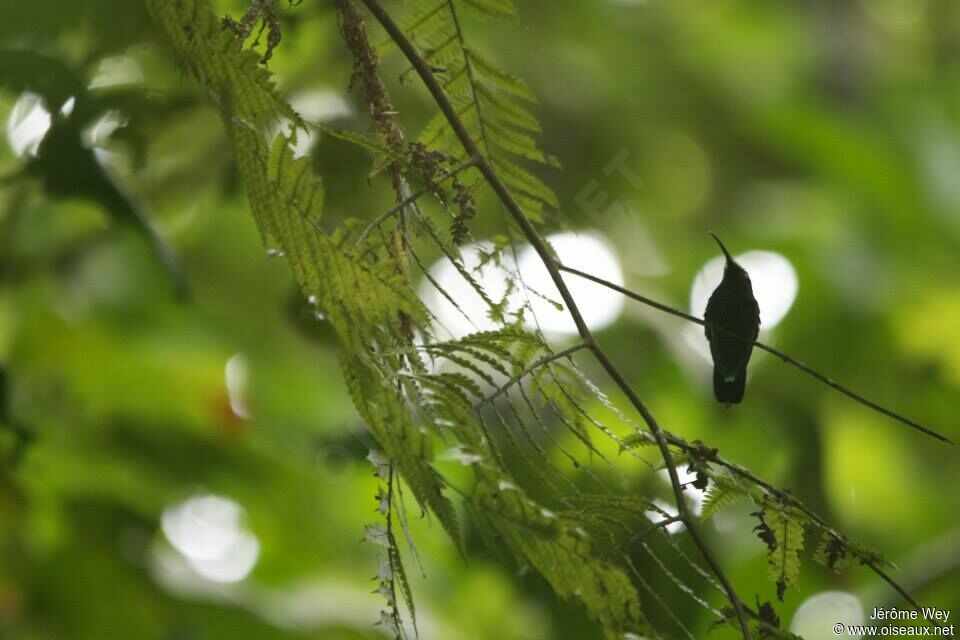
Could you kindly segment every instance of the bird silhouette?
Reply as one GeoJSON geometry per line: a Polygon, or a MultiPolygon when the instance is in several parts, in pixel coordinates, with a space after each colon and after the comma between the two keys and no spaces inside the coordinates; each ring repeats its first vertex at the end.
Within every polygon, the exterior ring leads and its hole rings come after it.
{"type": "Polygon", "coordinates": [[[722,280],[709,298],[704,316],[706,324],[705,331],[714,364],[713,384],[716,400],[728,406],[742,402],[744,393],[747,365],[752,354],[753,342],[758,337],[760,322],[759,306],[754,296],[750,279],[745,269],[736,263],[719,238],[713,232],[709,233],[716,241],[725,255],[726,261],[722,280]]]}

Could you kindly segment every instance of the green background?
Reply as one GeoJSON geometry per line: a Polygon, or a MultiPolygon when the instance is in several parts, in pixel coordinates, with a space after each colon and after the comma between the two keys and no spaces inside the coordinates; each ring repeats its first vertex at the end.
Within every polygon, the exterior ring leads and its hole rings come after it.
{"type": "MultiPolygon", "coordinates": [[[[21,430],[33,437],[16,464],[5,462],[0,475],[0,637],[28,640],[55,638],[376,638],[381,597],[373,593],[377,548],[360,542],[366,524],[376,522],[376,480],[366,459],[370,445],[342,384],[332,336],[299,299],[283,259],[267,257],[248,210],[218,115],[203,92],[178,69],[140,3],[113,0],[71,3],[37,0],[0,7],[0,48],[42,53],[56,68],[4,54],[0,75],[0,114],[5,120],[26,84],[43,83],[47,96],[84,92],[105,58],[129,56],[143,69],[142,82],[88,91],[96,114],[114,111],[127,123],[102,142],[120,182],[140,202],[181,258],[192,296],[181,301],[141,237],[104,212],[101,193],[65,194],[20,171],[26,160],[0,144],[0,359],[8,381],[0,440],[8,460],[21,430]],[[175,553],[160,528],[163,510],[204,492],[228,497],[244,507],[246,525],[261,545],[253,574],[239,584],[170,584],[157,566],[175,553]],[[249,420],[232,412],[223,369],[237,353],[247,362],[249,420]]],[[[715,229],[735,252],[762,248],[788,257],[800,276],[798,300],[767,341],[885,405],[960,440],[956,419],[960,401],[960,6],[952,0],[578,2],[521,2],[515,24],[469,19],[465,28],[475,44],[528,82],[541,100],[542,146],[565,166],[539,173],[559,194],[563,211],[546,226],[599,230],[615,247],[629,287],[685,309],[694,275],[717,250],[704,231],[715,229]],[[577,194],[593,180],[629,213],[609,220],[577,207],[577,194]],[[641,188],[602,168],[623,149],[641,188]],[[653,251],[665,268],[651,272],[653,251]]],[[[704,381],[677,359],[677,340],[685,326],[628,302],[621,317],[598,336],[665,427],[691,440],[699,438],[778,486],[787,488],[831,522],[898,563],[894,572],[922,603],[960,611],[960,502],[957,451],[867,410],[764,354],[755,354],[745,403],[729,411],[715,404],[704,381]]],[[[590,638],[597,633],[576,608],[556,601],[539,578],[498,562],[477,543],[464,560],[439,528],[410,503],[408,515],[423,567],[410,560],[421,633],[424,638],[590,638]]],[[[339,128],[367,129],[362,100],[346,92],[351,66],[331,3],[309,1],[284,13],[284,38],[270,65],[285,96],[320,90],[349,101],[354,113],[326,122],[339,128]]],[[[391,205],[389,185],[382,176],[368,180],[369,154],[322,135],[311,153],[327,190],[326,225],[351,217],[371,219],[391,205]]],[[[775,600],[748,505],[736,505],[704,530],[744,600],[775,600]]],[[[866,609],[904,604],[868,571],[856,566],[837,576],[810,561],[806,551],[799,583],[777,608],[785,625],[803,599],[829,588],[856,593],[866,609]]],[[[383,67],[404,126],[413,135],[433,112],[424,92],[394,56],[383,67]]],[[[662,601],[704,638],[712,618],[653,567],[644,567],[662,601]]],[[[614,451],[609,476],[630,490],[668,497],[646,467],[614,451]]],[[[494,203],[483,200],[472,233],[479,239],[503,232],[503,215],[494,203]]],[[[719,607],[723,599],[689,571],[679,576],[719,607]]],[[[219,11],[240,15],[246,3],[216,2],[219,11]]]]}

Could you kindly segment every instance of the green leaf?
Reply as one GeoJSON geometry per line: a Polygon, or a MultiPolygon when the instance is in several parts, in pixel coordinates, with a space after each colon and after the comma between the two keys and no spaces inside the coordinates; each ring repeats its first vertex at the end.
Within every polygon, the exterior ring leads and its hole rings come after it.
{"type": "Polygon", "coordinates": [[[814,559],[821,564],[835,572],[840,573],[848,566],[850,559],[850,553],[846,542],[828,531],[823,531],[814,555],[814,559]]]}
{"type": "Polygon", "coordinates": [[[718,512],[739,499],[751,499],[751,494],[749,489],[736,479],[726,474],[716,474],[711,477],[712,482],[705,493],[701,513],[701,520],[707,520],[712,517],[718,512]]]}
{"type": "Polygon", "coordinates": [[[276,93],[268,72],[259,65],[256,53],[242,50],[234,37],[220,27],[207,0],[185,0],[178,2],[148,0],[148,8],[170,39],[183,65],[210,91],[220,108],[234,147],[239,172],[248,190],[248,199],[265,244],[283,252],[302,291],[328,319],[343,347],[341,365],[354,403],[385,454],[397,467],[421,504],[433,511],[452,538],[460,545],[459,527],[452,503],[442,494],[443,481],[430,465],[432,454],[426,436],[415,426],[396,379],[388,373],[400,365],[380,359],[379,352],[407,341],[399,328],[401,316],[417,324],[426,321],[423,306],[391,259],[370,264],[347,250],[317,227],[323,204],[323,186],[313,173],[309,158],[294,158],[290,145],[292,137],[276,135],[268,149],[264,134],[284,117],[299,125],[299,117],[276,93]]]}
{"type": "Polygon", "coordinates": [[[560,598],[579,603],[591,617],[600,623],[607,638],[623,638],[626,633],[643,633],[649,630],[649,625],[641,612],[639,597],[628,576],[621,569],[595,556],[589,537],[575,526],[546,510],[528,498],[514,485],[506,481],[482,483],[474,499],[476,517],[498,533],[499,538],[521,562],[528,563],[542,575],[560,598]]]}
{"type": "Polygon", "coordinates": [[[796,582],[800,568],[799,554],[804,545],[804,534],[807,521],[806,516],[792,507],[774,499],[767,498],[762,509],[754,514],[761,521],[755,529],[768,548],[769,578],[776,583],[778,598],[782,601],[786,588],[796,582]]]}

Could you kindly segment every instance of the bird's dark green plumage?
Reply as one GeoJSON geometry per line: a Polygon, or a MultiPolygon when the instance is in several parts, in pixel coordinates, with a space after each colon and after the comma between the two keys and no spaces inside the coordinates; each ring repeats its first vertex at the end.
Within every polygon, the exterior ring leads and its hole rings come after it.
{"type": "Polygon", "coordinates": [[[716,400],[727,405],[741,403],[744,393],[747,365],[752,354],[753,342],[758,336],[760,323],[759,306],[754,296],[749,275],[732,257],[717,236],[711,233],[725,255],[726,261],[722,280],[709,298],[704,316],[706,324],[705,330],[714,364],[713,383],[716,400]]]}

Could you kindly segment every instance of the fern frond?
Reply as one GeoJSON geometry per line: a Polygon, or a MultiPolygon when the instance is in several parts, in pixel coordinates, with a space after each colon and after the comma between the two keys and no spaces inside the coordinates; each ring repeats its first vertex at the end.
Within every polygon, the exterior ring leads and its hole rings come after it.
{"type": "Polygon", "coordinates": [[[302,119],[278,94],[268,71],[259,64],[260,58],[256,52],[242,49],[242,42],[230,31],[224,28],[212,10],[209,0],[181,0],[177,2],[167,2],[160,0],[145,0],[148,11],[170,40],[179,63],[209,91],[225,116],[265,133],[284,117],[302,126],[302,119]]]}
{"type": "MultiPolygon", "coordinates": [[[[557,208],[558,203],[553,191],[520,162],[529,162],[554,167],[559,167],[558,159],[543,152],[532,134],[540,132],[540,125],[528,106],[536,103],[536,96],[526,83],[503,69],[494,61],[467,43],[458,13],[464,8],[487,17],[510,20],[516,13],[512,0],[439,0],[419,4],[398,23],[428,62],[435,67],[453,107],[473,138],[477,140],[484,155],[492,162],[526,213],[537,222],[543,219],[544,207],[557,208]]],[[[462,150],[443,114],[436,114],[417,138],[421,143],[460,158],[462,150]]],[[[385,52],[393,46],[385,43],[380,50],[385,52]]]]}
{"type": "Polygon", "coordinates": [[[473,66],[477,78],[476,82],[484,83],[487,87],[521,99],[529,103],[536,103],[536,96],[527,84],[521,79],[503,70],[494,62],[477,51],[464,45],[464,51],[469,63],[473,66]]]}
{"type": "Polygon", "coordinates": [[[726,507],[738,500],[753,498],[750,490],[734,477],[726,474],[716,474],[711,477],[712,482],[705,492],[700,519],[707,520],[726,507]]]}
{"type": "Polygon", "coordinates": [[[453,505],[442,493],[443,482],[440,476],[428,463],[434,458],[432,448],[425,434],[413,423],[403,398],[370,367],[361,358],[344,354],[341,358],[343,371],[351,397],[361,416],[389,459],[393,461],[420,504],[425,506],[435,513],[441,524],[458,546],[460,542],[459,525],[453,505]]]}
{"type": "Polygon", "coordinates": [[[761,521],[755,529],[768,548],[768,563],[770,579],[776,583],[778,599],[782,601],[787,587],[795,583],[799,574],[800,566],[799,554],[804,545],[804,535],[807,522],[806,516],[792,507],[774,499],[767,498],[764,502],[763,508],[753,514],[761,521]]]}
{"type": "Polygon", "coordinates": [[[400,364],[381,359],[380,353],[406,342],[399,320],[402,316],[417,325],[426,323],[427,313],[396,263],[388,258],[372,264],[343,247],[342,243],[319,230],[316,223],[322,212],[323,189],[306,158],[294,159],[288,136],[277,135],[270,146],[264,135],[283,117],[299,124],[299,117],[276,93],[267,71],[260,66],[256,54],[242,50],[234,37],[219,26],[208,0],[147,0],[148,9],[167,35],[184,66],[209,91],[220,106],[255,219],[266,244],[283,252],[304,295],[311,298],[330,323],[344,348],[340,362],[353,402],[388,458],[393,461],[420,503],[434,512],[450,536],[459,544],[459,528],[453,504],[443,495],[443,481],[430,464],[432,454],[427,438],[415,424],[394,375],[400,364]]]}
{"type": "Polygon", "coordinates": [[[846,542],[840,538],[827,531],[823,531],[814,555],[814,559],[826,567],[837,573],[842,572],[850,562],[850,553],[846,542]]]}
{"type": "Polygon", "coordinates": [[[651,628],[641,612],[639,597],[629,577],[619,568],[596,557],[590,540],[586,533],[531,501],[515,486],[502,482],[497,485],[483,483],[474,498],[476,517],[497,533],[500,541],[508,547],[519,561],[530,565],[540,573],[561,598],[579,602],[602,627],[606,638],[621,638],[630,633],[649,633],[651,628]]]}
{"type": "Polygon", "coordinates": [[[622,439],[620,447],[621,452],[627,450],[643,447],[656,445],[656,441],[653,435],[645,431],[638,431],[622,439]]]}
{"type": "Polygon", "coordinates": [[[610,524],[622,530],[626,538],[631,538],[649,528],[650,523],[649,514],[659,508],[648,500],[633,496],[622,496],[610,494],[579,494],[567,500],[571,508],[560,512],[565,519],[584,523],[591,535],[598,537],[603,534],[611,535],[610,524]]]}
{"type": "Polygon", "coordinates": [[[343,129],[338,129],[320,124],[313,124],[319,130],[329,136],[342,141],[347,142],[366,150],[377,156],[387,157],[390,161],[408,165],[408,159],[403,155],[396,152],[383,142],[382,138],[372,134],[343,129]]]}

